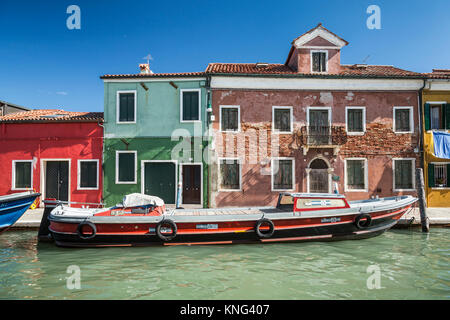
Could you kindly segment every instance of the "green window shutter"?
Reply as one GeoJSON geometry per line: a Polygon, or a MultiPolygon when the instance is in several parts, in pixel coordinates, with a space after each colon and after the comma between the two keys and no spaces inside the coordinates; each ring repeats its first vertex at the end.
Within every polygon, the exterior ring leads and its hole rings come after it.
{"type": "Polygon", "coordinates": [[[430,130],[431,126],[431,124],[430,117],[431,119],[430,110],[430,104],[426,103],[424,106],[424,114],[425,130],[430,130]]]}
{"type": "Polygon", "coordinates": [[[85,188],[97,188],[97,176],[98,172],[97,163],[96,161],[83,161],[81,162],[80,163],[80,187],[85,188]]]}
{"type": "Polygon", "coordinates": [[[434,164],[428,164],[428,185],[429,187],[433,187],[435,186],[434,171],[434,164]]]}
{"type": "Polygon", "coordinates": [[[18,188],[31,188],[31,162],[16,162],[15,165],[15,187],[18,188]]]}
{"type": "Polygon", "coordinates": [[[135,154],[133,153],[120,153],[118,154],[119,158],[118,169],[119,177],[118,181],[121,182],[133,182],[135,178],[135,154]]]}
{"type": "Polygon", "coordinates": [[[450,104],[446,104],[445,107],[445,127],[446,129],[450,129],[450,104]]]}
{"type": "Polygon", "coordinates": [[[447,177],[446,182],[446,186],[449,187],[450,187],[450,163],[446,165],[446,172],[447,170],[446,175],[447,173],[446,179],[447,177]]]}
{"type": "Polygon", "coordinates": [[[130,122],[135,121],[134,108],[134,102],[135,97],[134,93],[119,93],[119,122],[130,122]]]}
{"type": "Polygon", "coordinates": [[[199,95],[197,91],[193,92],[187,91],[189,92],[183,92],[183,120],[199,120],[199,105],[198,107],[199,99],[199,95]]]}

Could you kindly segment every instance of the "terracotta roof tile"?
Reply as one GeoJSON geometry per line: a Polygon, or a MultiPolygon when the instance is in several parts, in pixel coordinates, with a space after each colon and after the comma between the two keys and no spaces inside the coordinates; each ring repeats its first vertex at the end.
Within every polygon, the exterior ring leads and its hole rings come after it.
{"type": "Polygon", "coordinates": [[[213,74],[237,74],[260,75],[266,75],[270,74],[277,75],[293,75],[302,77],[364,77],[368,78],[375,77],[412,78],[423,78],[422,74],[401,69],[391,66],[369,65],[341,65],[341,71],[337,74],[312,74],[298,73],[286,65],[280,64],[267,64],[267,66],[259,66],[256,64],[222,63],[210,63],[206,69],[206,73],[213,74]]]}
{"type": "Polygon", "coordinates": [[[427,78],[434,79],[450,79],[450,69],[433,69],[433,72],[431,73],[424,73],[424,74],[427,78]]]}
{"type": "Polygon", "coordinates": [[[37,109],[28,111],[14,113],[0,117],[0,123],[6,123],[29,122],[96,122],[100,121],[103,122],[103,112],[72,112],[66,111],[59,109],[37,109]]]}
{"type": "Polygon", "coordinates": [[[100,77],[102,79],[107,79],[128,78],[148,78],[169,77],[192,77],[205,76],[205,72],[188,72],[186,73],[152,73],[148,74],[144,73],[132,74],[107,74],[100,77]]]}

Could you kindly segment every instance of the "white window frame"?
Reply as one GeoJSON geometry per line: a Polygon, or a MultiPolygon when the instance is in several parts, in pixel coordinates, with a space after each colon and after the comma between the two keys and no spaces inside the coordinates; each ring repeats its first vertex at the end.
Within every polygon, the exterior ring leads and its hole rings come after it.
{"type": "Polygon", "coordinates": [[[364,106],[347,106],[345,109],[345,126],[347,134],[348,135],[364,135],[366,132],[366,107],[364,106]],[[349,131],[348,124],[348,111],[350,110],[361,110],[363,111],[362,122],[363,120],[362,128],[363,126],[363,131],[361,132],[349,131]]]}
{"type": "Polygon", "coordinates": [[[368,159],[366,158],[362,158],[358,157],[360,158],[345,158],[344,161],[344,191],[347,192],[368,192],[368,170],[369,172],[368,163],[368,159]],[[364,160],[364,189],[350,189],[348,188],[347,167],[347,160],[364,160]]]}
{"type": "MultiPolygon", "coordinates": [[[[425,104],[434,105],[442,105],[440,106],[447,104],[447,101],[426,101],[425,104]]],[[[428,133],[433,131],[438,131],[447,132],[448,129],[431,129],[426,131],[428,132],[428,133]]],[[[431,114],[430,115],[430,128],[431,126],[431,114]]],[[[431,113],[431,109],[430,112],[431,113]]]]}
{"type": "Polygon", "coordinates": [[[311,50],[310,53],[310,69],[311,73],[318,74],[323,74],[328,73],[328,50],[311,50]],[[326,70],[324,71],[314,71],[313,68],[313,53],[325,53],[326,70]]]}
{"type": "Polygon", "coordinates": [[[77,167],[78,165],[77,176],[77,190],[99,190],[99,159],[79,159],[78,162],[77,167]],[[96,187],[82,187],[80,186],[81,182],[81,162],[96,162],[97,166],[96,175],[96,187]]]}
{"type": "Polygon", "coordinates": [[[295,189],[295,158],[291,157],[276,157],[271,159],[271,191],[294,191],[295,189]],[[279,161],[280,160],[291,160],[292,164],[292,188],[290,189],[275,189],[274,186],[274,162],[275,160],[279,161]]]}
{"type": "Polygon", "coordinates": [[[12,163],[12,186],[11,190],[33,190],[33,160],[13,160],[12,163]],[[16,171],[15,173],[16,167],[16,163],[19,162],[30,162],[31,164],[31,187],[29,188],[17,188],[15,184],[16,183],[15,181],[16,171]]]}
{"type": "Polygon", "coordinates": [[[137,163],[138,163],[137,158],[137,151],[135,150],[116,150],[115,172],[115,183],[118,184],[137,184],[137,170],[138,172],[137,163]],[[125,181],[127,182],[120,181],[118,180],[119,176],[119,154],[121,154],[122,153],[134,153],[135,157],[135,164],[134,181],[125,181]]]}
{"type": "Polygon", "coordinates": [[[242,190],[242,162],[240,158],[236,157],[221,157],[219,158],[218,159],[218,178],[219,176],[218,183],[218,188],[217,188],[219,192],[241,192],[242,190]],[[222,162],[229,160],[238,160],[239,166],[239,189],[222,189],[221,186],[222,177],[221,173],[221,169],[220,167],[222,162]]]}
{"type": "Polygon", "coordinates": [[[134,124],[136,123],[137,115],[137,90],[118,90],[116,93],[116,124],[134,124]],[[134,95],[134,121],[119,121],[120,117],[120,100],[119,98],[121,93],[133,93],[134,95]]]}
{"type": "Polygon", "coordinates": [[[293,132],[293,107],[291,106],[272,106],[272,133],[279,134],[289,134],[293,132]],[[289,110],[290,112],[290,131],[279,131],[279,130],[275,128],[275,112],[277,109],[280,110],[289,110]]]}
{"type": "Polygon", "coordinates": [[[201,122],[201,89],[180,89],[180,123],[184,123],[201,122]],[[183,120],[183,93],[186,92],[198,92],[199,97],[198,102],[198,120],[183,120]]]}
{"type": "Polygon", "coordinates": [[[399,134],[409,134],[414,133],[414,108],[411,106],[394,106],[393,109],[393,129],[394,133],[399,134]],[[396,110],[400,110],[402,109],[406,109],[410,110],[410,131],[396,131],[395,115],[396,111],[396,110]]]}
{"type": "Polygon", "coordinates": [[[241,122],[240,109],[240,105],[220,105],[219,108],[219,131],[221,132],[232,133],[236,133],[241,131],[241,122]],[[238,110],[238,130],[234,131],[229,130],[223,131],[222,128],[222,109],[226,109],[226,108],[230,109],[233,108],[237,108],[238,110]]]}
{"type": "MultiPolygon", "coordinates": [[[[450,190],[450,187],[438,187],[434,186],[436,187],[429,187],[430,189],[435,190],[450,190]]],[[[431,162],[428,164],[439,165],[446,165],[450,164],[450,162],[431,162]]],[[[449,183],[448,180],[447,183],[449,183]]],[[[429,177],[428,178],[429,180],[429,177]]]]}
{"type": "Polygon", "coordinates": [[[393,186],[393,190],[394,192],[411,191],[416,191],[415,186],[415,168],[416,170],[415,158],[392,158],[392,170],[393,186]],[[395,161],[397,161],[398,160],[411,160],[412,162],[412,188],[410,189],[396,189],[395,186],[395,161]]]}

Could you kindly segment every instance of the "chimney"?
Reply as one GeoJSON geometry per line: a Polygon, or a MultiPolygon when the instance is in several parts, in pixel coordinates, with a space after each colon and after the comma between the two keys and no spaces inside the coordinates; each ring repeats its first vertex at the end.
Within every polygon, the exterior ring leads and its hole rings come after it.
{"type": "Polygon", "coordinates": [[[140,72],[142,74],[153,74],[153,73],[150,69],[150,67],[148,63],[143,63],[145,64],[139,64],[140,72]]]}

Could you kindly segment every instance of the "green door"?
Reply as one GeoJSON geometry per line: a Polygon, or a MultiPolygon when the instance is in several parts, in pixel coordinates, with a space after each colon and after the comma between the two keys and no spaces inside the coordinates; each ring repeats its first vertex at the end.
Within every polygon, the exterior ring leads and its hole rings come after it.
{"type": "Polygon", "coordinates": [[[157,196],[164,200],[165,203],[171,204],[175,204],[176,170],[175,164],[171,162],[145,162],[144,185],[144,193],[150,195],[157,196]]]}

